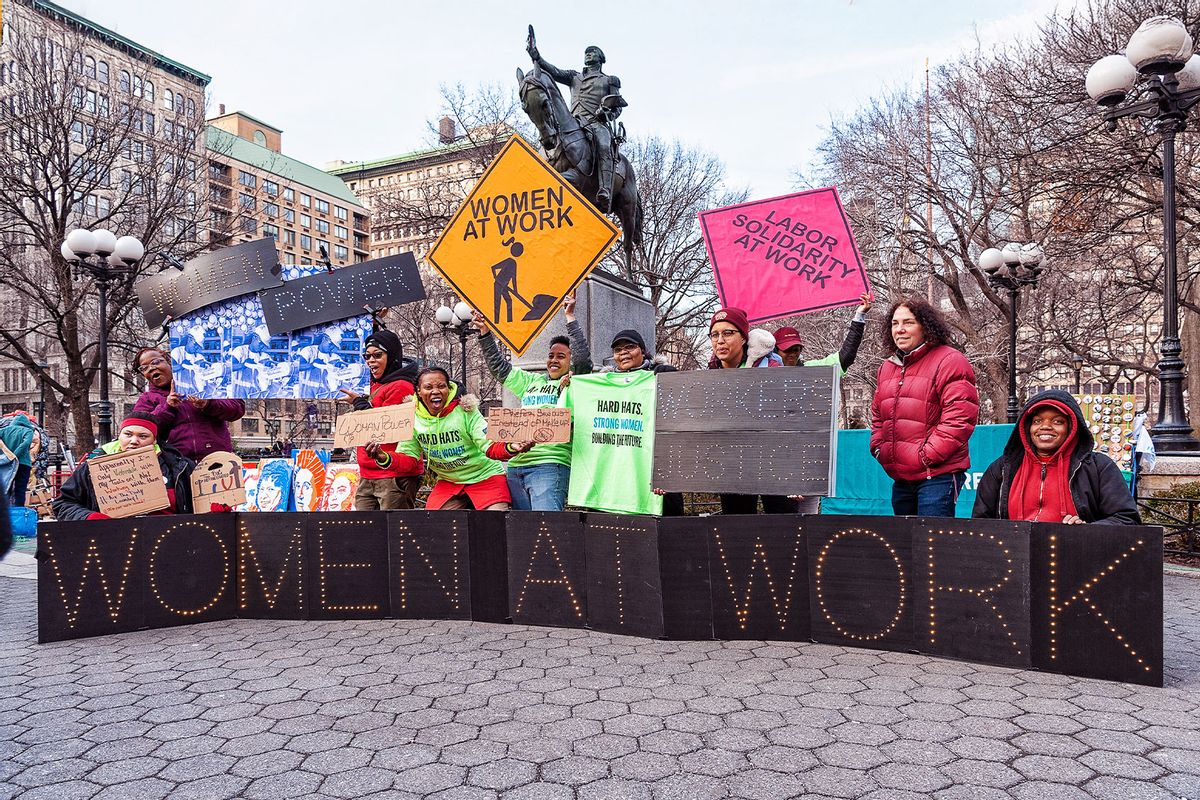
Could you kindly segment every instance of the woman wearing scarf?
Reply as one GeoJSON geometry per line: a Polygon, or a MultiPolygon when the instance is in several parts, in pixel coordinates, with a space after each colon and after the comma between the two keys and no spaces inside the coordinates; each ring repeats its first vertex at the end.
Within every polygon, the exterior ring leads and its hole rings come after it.
{"type": "Polygon", "coordinates": [[[1108,456],[1094,451],[1094,439],[1074,398],[1066,392],[1052,390],[1040,393],[1028,401],[1001,458],[991,464],[979,482],[972,517],[995,518],[1069,524],[1091,523],[1123,525],[1141,524],[1140,516],[1120,470],[1108,456]]]}
{"type": "MultiPolygon", "coordinates": [[[[424,465],[420,458],[413,458],[397,453],[395,445],[372,442],[356,449],[361,478],[354,499],[354,508],[359,511],[405,509],[413,509],[424,474],[424,465]]],[[[381,330],[366,336],[363,353],[371,375],[369,395],[363,396],[346,389],[340,390],[356,411],[400,404],[415,396],[415,382],[418,369],[415,361],[404,358],[401,342],[396,334],[387,330],[381,330]]]]}

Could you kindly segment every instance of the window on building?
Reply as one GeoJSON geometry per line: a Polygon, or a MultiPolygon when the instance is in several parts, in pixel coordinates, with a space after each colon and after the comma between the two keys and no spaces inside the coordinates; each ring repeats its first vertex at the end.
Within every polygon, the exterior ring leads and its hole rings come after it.
{"type": "Polygon", "coordinates": [[[97,77],[96,66],[96,60],[90,56],[86,56],[84,60],[84,67],[83,72],[85,76],[94,79],[97,77]]]}
{"type": "Polygon", "coordinates": [[[155,130],[155,125],[156,119],[154,114],[150,112],[145,112],[144,117],[144,132],[149,135],[153,135],[155,130]]]}
{"type": "Polygon", "coordinates": [[[328,221],[320,219],[316,219],[315,222],[316,231],[321,234],[328,235],[330,231],[330,225],[328,221]]]}
{"type": "Polygon", "coordinates": [[[252,135],[254,143],[260,146],[266,147],[266,137],[264,132],[256,129],[252,135]]]}
{"type": "Polygon", "coordinates": [[[174,137],[174,123],[169,120],[164,120],[162,128],[162,134],[164,139],[168,141],[172,140],[174,137]]]}
{"type": "Polygon", "coordinates": [[[189,97],[186,102],[187,108],[187,115],[189,119],[194,119],[196,115],[196,108],[195,103],[193,99],[189,97]]]}
{"type": "Polygon", "coordinates": [[[255,188],[257,185],[257,180],[256,176],[243,170],[239,170],[239,183],[250,188],[255,188]]]}
{"type": "Polygon", "coordinates": [[[239,193],[239,203],[241,207],[249,211],[256,211],[256,201],[254,197],[245,193],[239,193]]]}
{"type": "Polygon", "coordinates": [[[305,234],[300,234],[300,248],[303,250],[312,250],[312,236],[305,234]]]}
{"type": "Polygon", "coordinates": [[[144,95],[149,102],[153,103],[155,96],[155,86],[152,81],[147,80],[144,84],[144,95]]]}
{"type": "Polygon", "coordinates": [[[311,199],[310,195],[302,192],[300,195],[300,203],[301,207],[308,208],[311,206],[311,199]]]}
{"type": "Polygon", "coordinates": [[[301,213],[300,217],[300,221],[301,227],[306,228],[311,228],[312,224],[312,217],[308,214],[301,213]]]}
{"type": "Polygon", "coordinates": [[[347,221],[348,217],[348,212],[345,208],[338,206],[334,206],[334,212],[335,218],[343,222],[347,221]]]}
{"type": "Polygon", "coordinates": [[[329,241],[321,240],[317,240],[318,249],[323,247],[326,253],[331,252],[330,245],[329,241]]]}
{"type": "Polygon", "coordinates": [[[109,66],[106,61],[101,60],[97,62],[97,80],[99,83],[107,85],[109,82],[109,66]]]}
{"type": "Polygon", "coordinates": [[[330,205],[328,201],[318,198],[315,201],[315,203],[317,212],[323,214],[328,214],[330,210],[330,205]]]}
{"type": "Polygon", "coordinates": [[[349,258],[349,252],[347,247],[342,245],[334,245],[334,259],[344,261],[349,258]]]}
{"type": "Polygon", "coordinates": [[[294,247],[296,243],[296,234],[294,230],[286,229],[283,231],[285,244],[288,246],[294,247]]]}
{"type": "Polygon", "coordinates": [[[129,72],[125,70],[122,70],[119,75],[119,81],[118,86],[120,91],[127,93],[131,93],[131,77],[129,72]]]}
{"type": "Polygon", "coordinates": [[[287,223],[294,224],[295,222],[295,210],[286,207],[283,211],[283,218],[287,223]]]}
{"type": "Polygon", "coordinates": [[[264,202],[263,210],[267,215],[269,217],[274,218],[279,216],[279,207],[277,204],[269,202],[264,202]]]}
{"type": "Polygon", "coordinates": [[[293,189],[289,187],[285,187],[283,190],[283,196],[285,201],[290,202],[294,202],[295,198],[295,193],[293,189]]]}
{"type": "Polygon", "coordinates": [[[258,224],[256,220],[252,218],[245,217],[240,220],[240,227],[243,232],[252,234],[256,233],[258,224]]]}
{"type": "Polygon", "coordinates": [[[278,240],[279,238],[279,229],[276,225],[268,223],[264,223],[263,228],[263,232],[264,236],[268,236],[278,240]]]}
{"type": "Polygon", "coordinates": [[[312,259],[307,257],[301,257],[301,265],[312,265],[312,259]]]}
{"type": "Polygon", "coordinates": [[[266,194],[273,196],[277,196],[279,193],[279,186],[277,182],[269,179],[264,179],[263,184],[263,189],[266,194]]]}
{"type": "Polygon", "coordinates": [[[173,111],[175,106],[175,97],[173,93],[170,89],[164,89],[163,94],[163,107],[167,110],[173,111]]]}
{"type": "Polygon", "coordinates": [[[337,225],[335,228],[335,236],[341,239],[347,239],[349,234],[348,230],[345,226],[337,225]]]}

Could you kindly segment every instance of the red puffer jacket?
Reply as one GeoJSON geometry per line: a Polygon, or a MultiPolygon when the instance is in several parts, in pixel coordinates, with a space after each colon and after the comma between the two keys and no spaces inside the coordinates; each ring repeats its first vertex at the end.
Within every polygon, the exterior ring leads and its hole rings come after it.
{"type": "MultiPolygon", "coordinates": [[[[396,453],[396,444],[383,444],[381,449],[389,455],[390,463],[385,467],[381,467],[375,459],[366,454],[366,447],[357,447],[357,455],[361,477],[365,479],[378,479],[424,475],[424,462],[406,455],[396,453]]],[[[407,380],[396,379],[386,383],[378,383],[372,380],[368,397],[370,405],[365,407],[380,407],[399,404],[415,395],[414,385],[407,380]]]]}
{"type": "Polygon", "coordinates": [[[895,354],[880,366],[872,407],[871,452],[894,480],[918,480],[967,469],[969,465],[968,441],[978,420],[979,401],[974,370],[962,353],[948,345],[923,346],[906,356],[895,354]]]}

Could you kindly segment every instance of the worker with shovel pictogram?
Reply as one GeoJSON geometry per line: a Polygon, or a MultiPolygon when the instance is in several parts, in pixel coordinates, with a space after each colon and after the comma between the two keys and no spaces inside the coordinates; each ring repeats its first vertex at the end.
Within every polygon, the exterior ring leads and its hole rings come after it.
{"type": "Polygon", "coordinates": [[[500,323],[501,303],[506,304],[506,321],[510,324],[513,320],[513,297],[530,310],[522,317],[522,321],[538,321],[550,310],[556,299],[553,295],[543,294],[534,295],[532,303],[526,300],[519,293],[517,286],[517,260],[524,252],[524,246],[511,237],[504,240],[503,244],[509,247],[510,257],[504,259],[491,267],[495,287],[493,323],[500,323]]]}

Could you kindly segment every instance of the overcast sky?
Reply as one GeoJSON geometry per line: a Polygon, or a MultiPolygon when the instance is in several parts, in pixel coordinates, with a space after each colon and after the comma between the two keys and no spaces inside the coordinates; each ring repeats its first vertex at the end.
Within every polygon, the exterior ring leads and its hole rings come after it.
{"type": "Polygon", "coordinates": [[[794,170],[807,168],[831,118],[847,114],[872,95],[889,88],[921,85],[926,56],[934,66],[980,40],[987,46],[1029,33],[1055,6],[1054,0],[977,0],[955,3],[927,0],[792,0],[788,2],[621,2],[573,3],[369,0],[225,0],[57,0],[62,5],[214,78],[209,88],[210,116],[221,102],[283,129],[283,152],[322,168],[329,160],[372,160],[417,149],[429,143],[428,121],[440,113],[439,84],[513,83],[515,68],[529,65],[524,49],[526,24],[534,23],[542,55],[557,66],[581,69],[584,46],[599,44],[607,55],[606,71],[620,77],[629,106],[621,117],[631,136],[651,134],[680,139],[718,155],[726,163],[731,184],[749,187],[752,197],[767,197],[791,190],[794,170]]]}

